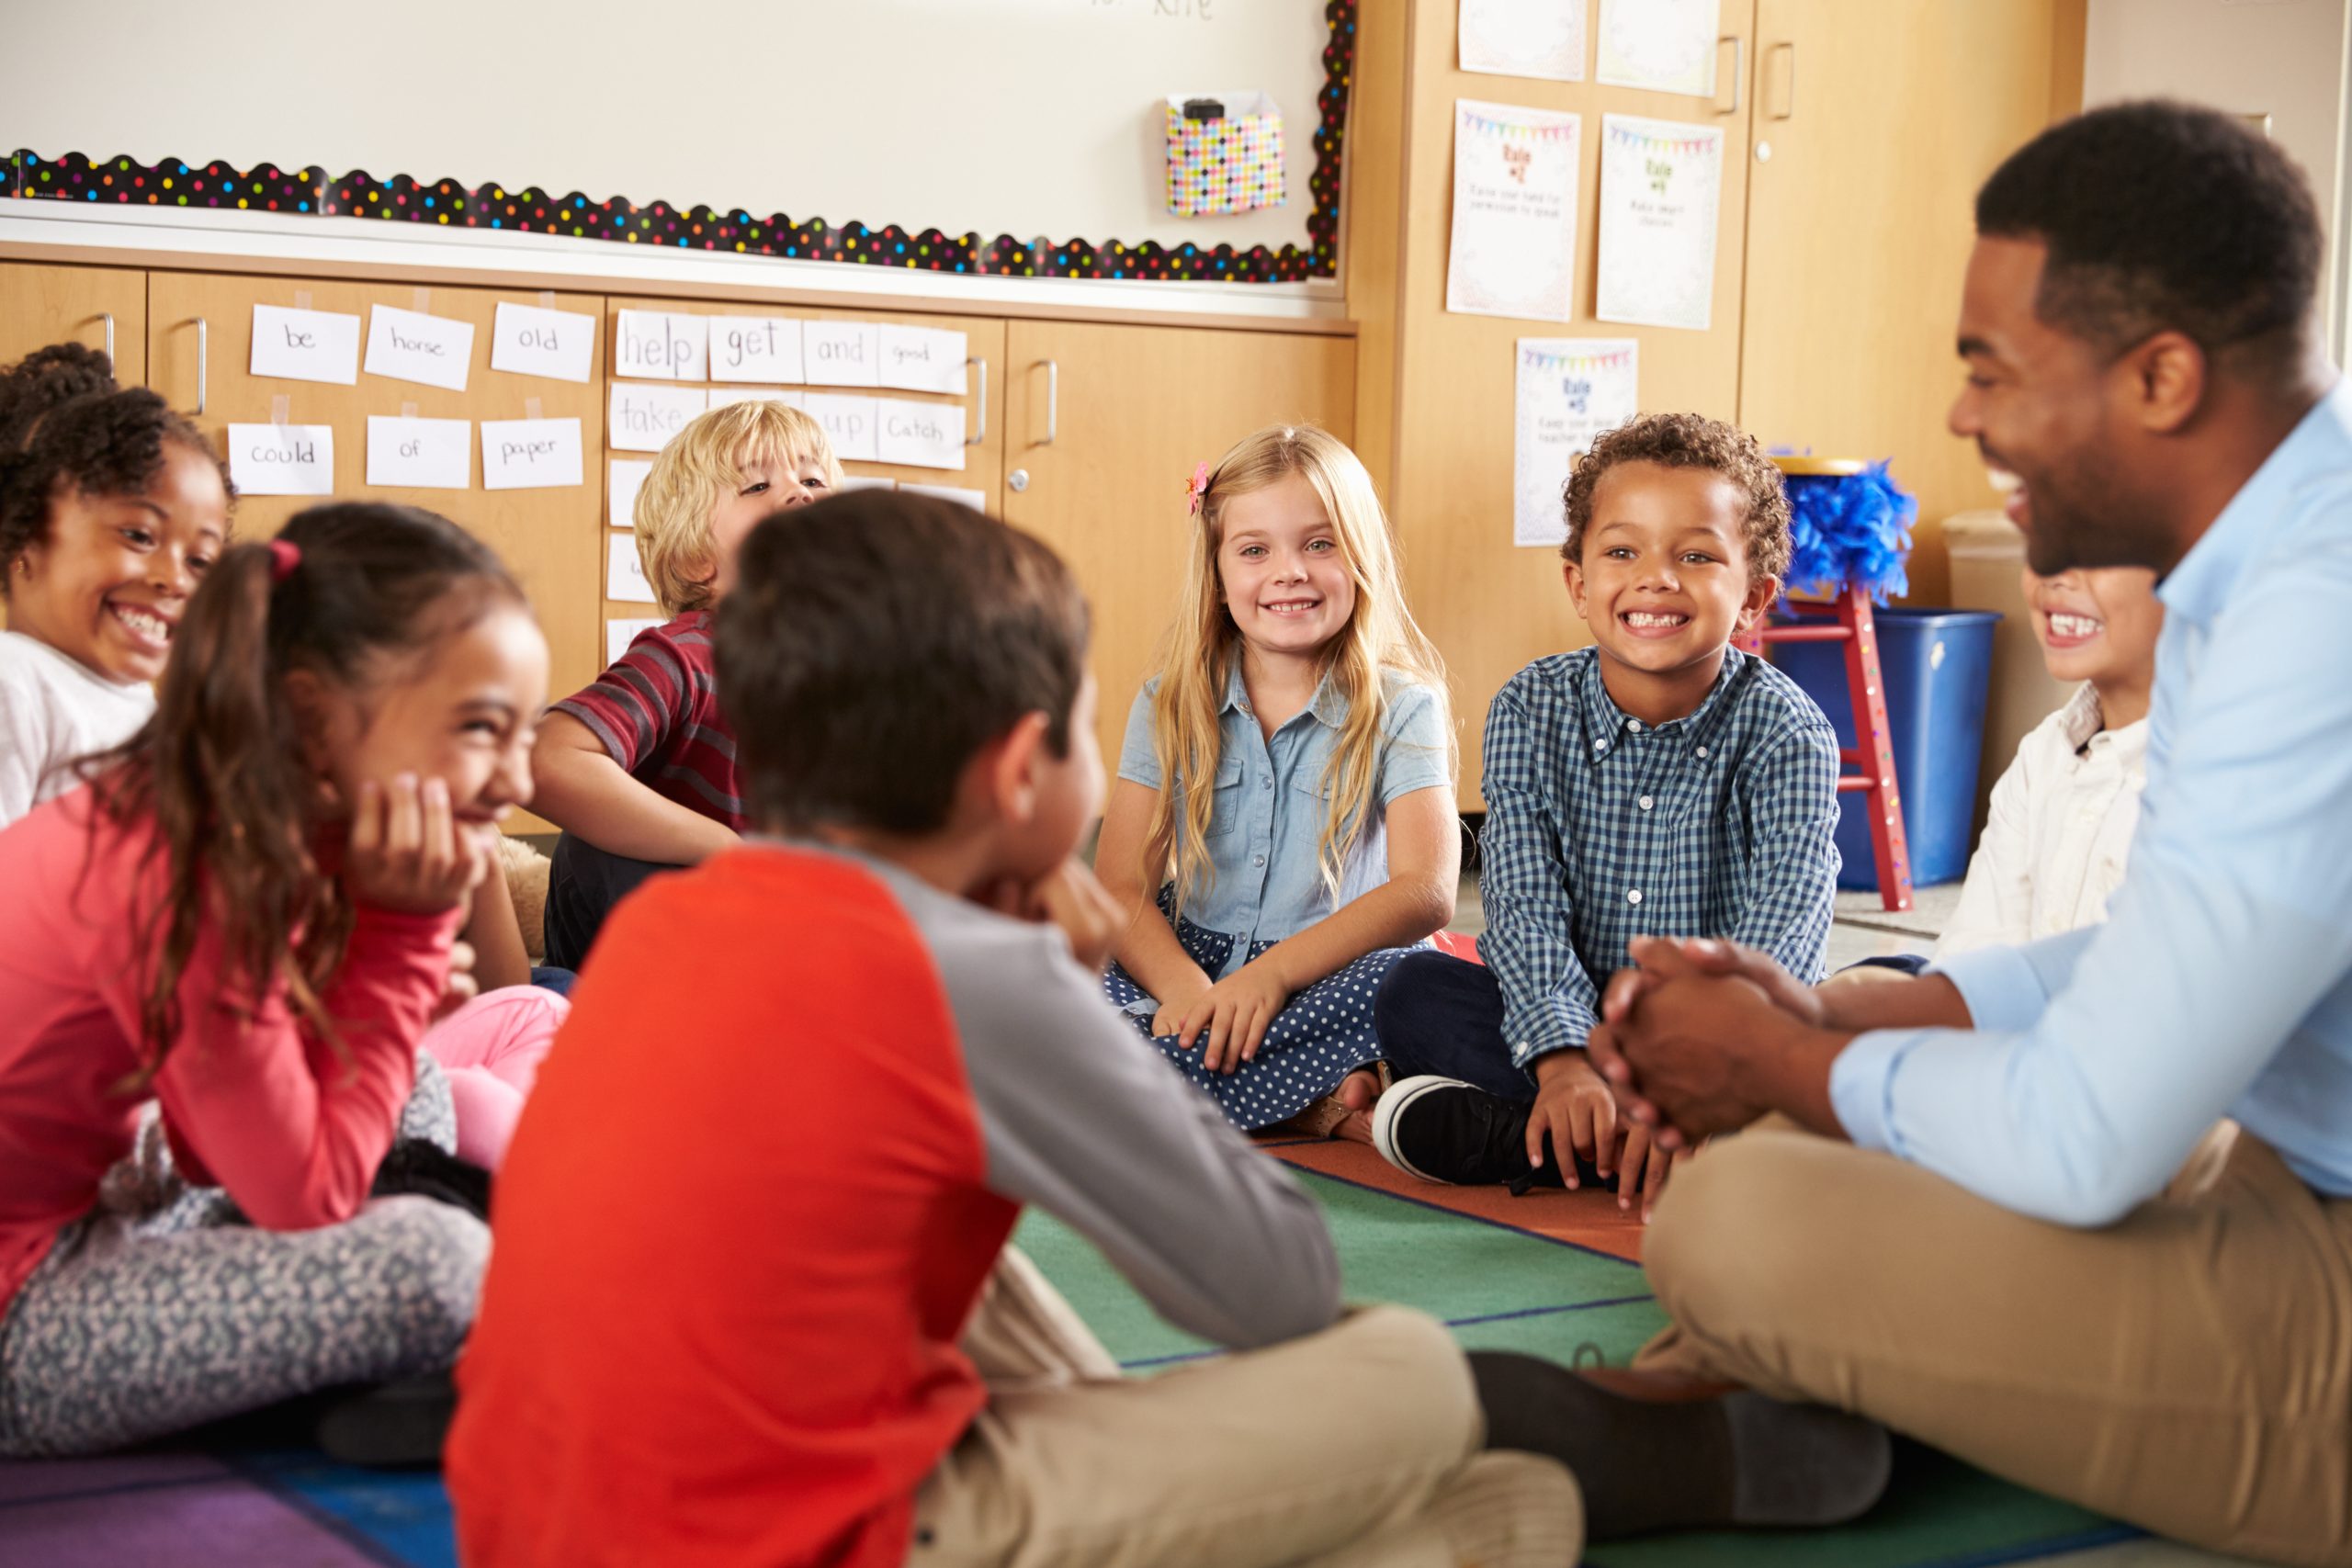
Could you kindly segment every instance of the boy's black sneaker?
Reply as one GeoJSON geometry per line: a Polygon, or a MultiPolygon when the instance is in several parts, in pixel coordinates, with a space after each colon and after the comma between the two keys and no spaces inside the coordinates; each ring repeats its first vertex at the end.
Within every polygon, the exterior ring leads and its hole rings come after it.
{"type": "Polygon", "coordinates": [[[1436,1076],[1421,1076],[1400,1080],[1380,1098],[1374,1111],[1373,1138],[1378,1153],[1395,1167],[1423,1180],[1453,1185],[1510,1184],[1517,1191],[1534,1186],[1559,1188],[1566,1185],[1547,1136],[1544,1167],[1531,1169],[1524,1139],[1531,1106],[1510,1102],[1464,1081],[1436,1076]]]}

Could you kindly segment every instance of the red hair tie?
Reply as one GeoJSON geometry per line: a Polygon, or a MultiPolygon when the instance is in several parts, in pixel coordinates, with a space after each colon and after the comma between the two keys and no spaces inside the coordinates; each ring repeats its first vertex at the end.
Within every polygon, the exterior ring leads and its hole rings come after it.
{"type": "Polygon", "coordinates": [[[274,584],[285,581],[301,563],[301,553],[298,546],[282,538],[277,538],[270,541],[268,547],[272,558],[271,577],[274,584]]]}

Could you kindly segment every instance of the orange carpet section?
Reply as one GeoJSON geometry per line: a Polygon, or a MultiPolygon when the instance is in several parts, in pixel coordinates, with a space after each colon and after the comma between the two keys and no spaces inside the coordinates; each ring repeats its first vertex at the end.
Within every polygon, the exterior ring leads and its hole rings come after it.
{"type": "Polygon", "coordinates": [[[1644,1228],[1638,1214],[1621,1212],[1614,1191],[1538,1189],[1516,1199],[1503,1187],[1456,1187],[1421,1181],[1392,1168],[1368,1145],[1343,1141],[1286,1142],[1267,1143],[1267,1151],[1299,1168],[1408,1200],[1638,1264],[1644,1228]]]}

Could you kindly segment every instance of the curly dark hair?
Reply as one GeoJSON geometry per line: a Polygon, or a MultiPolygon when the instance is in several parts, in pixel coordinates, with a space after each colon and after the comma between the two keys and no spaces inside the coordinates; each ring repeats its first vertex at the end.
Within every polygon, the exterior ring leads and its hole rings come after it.
{"type": "Polygon", "coordinates": [[[1631,461],[1713,470],[1747,497],[1747,509],[1743,526],[1750,581],[1784,574],[1792,556],[1791,512],[1781,475],[1753,436],[1732,425],[1692,412],[1642,415],[1600,435],[1588,451],[1577,457],[1564,490],[1567,533],[1560,552],[1564,559],[1580,562],[1599,480],[1612,468],[1631,461]]]}
{"type": "Polygon", "coordinates": [[[177,443],[220,464],[222,484],[233,501],[235,492],[225,466],[195,424],[147,389],[119,387],[104,353],[69,342],[39,349],[0,374],[0,574],[47,536],[51,502],[68,488],[96,495],[137,495],[152,485],[163,467],[166,443],[177,443]]]}
{"type": "Polygon", "coordinates": [[[1974,221],[1981,236],[2041,241],[2048,252],[2035,302],[2036,317],[2112,356],[2165,329],[2178,330],[2211,355],[2233,348],[2275,360],[2298,355],[2315,296],[2324,247],[2319,216],[2305,176],[2278,147],[2249,124],[2215,110],[2169,101],[2139,101],[2099,108],[2046,130],[2000,164],[1977,193],[1974,221]]]}

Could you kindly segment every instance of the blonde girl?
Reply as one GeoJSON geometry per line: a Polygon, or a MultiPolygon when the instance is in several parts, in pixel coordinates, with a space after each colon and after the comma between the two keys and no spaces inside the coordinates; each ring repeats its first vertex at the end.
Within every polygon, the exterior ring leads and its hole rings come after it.
{"type": "Polygon", "coordinates": [[[1390,530],[1363,465],[1342,443],[1312,426],[1274,426],[1255,433],[1193,476],[1190,564],[1159,671],[1135,698],[1097,856],[1100,877],[1132,915],[1105,977],[1108,995],[1242,1129],[1284,1123],[1315,1134],[1368,1138],[1364,1111],[1377,1093],[1372,999],[1389,965],[1452,919],[1460,865],[1452,728],[1441,660],[1405,605],[1390,530]]]}

